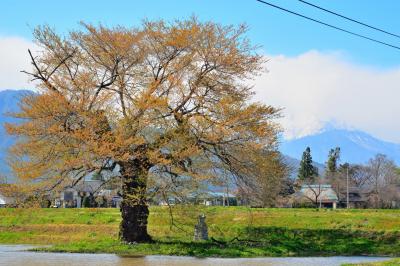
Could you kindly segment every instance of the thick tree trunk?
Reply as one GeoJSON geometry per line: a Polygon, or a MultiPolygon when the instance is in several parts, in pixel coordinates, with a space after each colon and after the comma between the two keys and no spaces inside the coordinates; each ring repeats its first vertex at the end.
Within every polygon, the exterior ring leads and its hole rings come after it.
{"type": "Polygon", "coordinates": [[[128,243],[139,242],[151,242],[152,240],[147,231],[147,226],[149,211],[146,199],[146,195],[147,177],[149,168],[146,164],[139,161],[134,161],[132,162],[128,162],[120,163],[121,171],[120,169],[123,184],[122,187],[123,199],[121,205],[121,210],[122,220],[120,226],[120,239],[128,243]]]}

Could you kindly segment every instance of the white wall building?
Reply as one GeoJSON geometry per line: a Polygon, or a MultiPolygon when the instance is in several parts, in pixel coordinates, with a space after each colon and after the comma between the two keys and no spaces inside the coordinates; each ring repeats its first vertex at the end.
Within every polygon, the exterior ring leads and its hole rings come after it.
{"type": "Polygon", "coordinates": [[[12,204],[13,202],[13,200],[0,194],[0,207],[4,207],[8,204],[12,204]]]}

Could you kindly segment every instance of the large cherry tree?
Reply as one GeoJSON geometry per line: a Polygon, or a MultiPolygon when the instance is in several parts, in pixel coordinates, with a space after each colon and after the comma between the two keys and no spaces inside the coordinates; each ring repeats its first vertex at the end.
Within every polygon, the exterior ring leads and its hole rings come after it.
{"type": "Polygon", "coordinates": [[[121,205],[122,221],[120,227],[121,240],[128,242],[146,242],[152,240],[147,231],[148,210],[148,178],[150,173],[154,176],[183,176],[198,180],[213,178],[216,173],[210,169],[222,169],[240,184],[252,184],[268,166],[264,156],[279,156],[276,149],[279,128],[275,121],[280,110],[252,100],[253,94],[251,80],[263,70],[263,58],[245,37],[246,27],[223,26],[210,22],[203,23],[193,18],[188,20],[169,23],[162,21],[144,21],[141,27],[135,28],[94,26],[82,23],[82,29],[62,36],[47,26],[37,28],[33,34],[41,50],[34,52],[29,51],[32,69],[25,72],[37,83],[37,93],[27,95],[20,103],[21,111],[14,115],[22,119],[21,123],[7,125],[8,132],[20,138],[10,152],[11,165],[16,175],[25,180],[30,180],[47,190],[56,189],[68,182],[78,183],[90,173],[101,173],[105,171],[118,171],[114,178],[121,179],[123,200],[121,205]]]}

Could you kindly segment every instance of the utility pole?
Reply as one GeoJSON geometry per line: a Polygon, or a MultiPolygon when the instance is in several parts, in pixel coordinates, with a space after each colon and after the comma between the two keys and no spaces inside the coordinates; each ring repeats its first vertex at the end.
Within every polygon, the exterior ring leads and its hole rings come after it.
{"type": "Polygon", "coordinates": [[[319,201],[319,207],[321,210],[322,206],[322,200],[320,196],[319,201]]]}
{"type": "Polygon", "coordinates": [[[349,176],[348,174],[349,164],[346,169],[347,170],[346,172],[346,176],[347,190],[346,192],[347,196],[346,194],[347,198],[346,196],[347,200],[347,202],[346,206],[348,210],[349,208],[349,176]]]}
{"type": "Polygon", "coordinates": [[[226,173],[226,172],[225,168],[224,171],[226,179],[225,184],[226,182],[226,190],[227,200],[227,204],[228,208],[230,206],[229,199],[229,181],[228,177],[226,173]]]}
{"type": "Polygon", "coordinates": [[[323,191],[321,191],[321,184],[319,184],[319,207],[321,210],[322,206],[322,195],[321,195],[323,191]]]}

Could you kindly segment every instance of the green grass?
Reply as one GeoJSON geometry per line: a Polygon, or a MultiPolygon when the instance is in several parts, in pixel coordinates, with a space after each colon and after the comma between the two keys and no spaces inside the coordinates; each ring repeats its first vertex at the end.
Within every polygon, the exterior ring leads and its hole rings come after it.
{"type": "Polygon", "coordinates": [[[382,262],[364,263],[358,264],[344,264],[341,266],[399,266],[400,264],[400,259],[395,259],[391,260],[382,262]]]}
{"type": "Polygon", "coordinates": [[[54,245],[44,250],[64,252],[116,253],[123,255],[148,255],[152,254],[231,257],[279,256],[340,255],[379,255],[400,256],[400,210],[334,210],[296,209],[251,209],[243,207],[222,207],[178,206],[173,208],[175,226],[171,226],[169,210],[165,207],[150,207],[149,231],[156,243],[129,245],[118,242],[118,228],[121,216],[117,209],[0,209],[0,243],[37,244],[54,245]],[[197,243],[192,242],[194,225],[197,215],[205,213],[210,235],[215,240],[197,243]]]}

